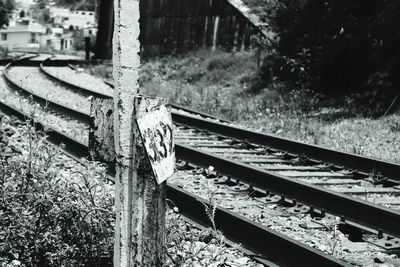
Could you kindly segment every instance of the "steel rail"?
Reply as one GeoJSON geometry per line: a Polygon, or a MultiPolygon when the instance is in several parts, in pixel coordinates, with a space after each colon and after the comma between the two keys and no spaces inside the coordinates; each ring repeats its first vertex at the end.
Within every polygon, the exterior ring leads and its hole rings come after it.
{"type": "Polygon", "coordinates": [[[81,91],[87,94],[102,98],[112,98],[112,95],[105,94],[79,86],[59,78],[51,73],[44,68],[47,67],[51,67],[48,65],[44,65],[47,63],[52,59],[50,58],[45,60],[40,64],[40,66],[39,67],[42,73],[46,74],[45,75],[67,87],[70,87],[78,91],[81,91]]]}
{"type": "MultiPolygon", "coordinates": [[[[48,64],[48,66],[61,67],[65,66],[67,64],[77,65],[88,64],[98,64],[98,62],[96,61],[76,60],[74,59],[52,59],[48,64]]],[[[1,60],[0,61],[0,66],[3,66],[13,62],[15,63],[15,66],[34,66],[38,67],[44,61],[42,60],[35,60],[17,61],[16,63],[15,59],[3,59],[1,60]]]]}
{"type": "Polygon", "coordinates": [[[245,182],[266,190],[270,190],[318,208],[325,209],[331,213],[340,216],[344,216],[353,222],[377,229],[381,229],[395,236],[400,236],[400,230],[399,226],[400,220],[400,212],[393,210],[351,197],[320,187],[296,180],[271,172],[236,161],[217,156],[212,154],[183,145],[175,144],[175,149],[177,157],[198,166],[206,168],[212,165],[216,171],[231,177],[245,182]]]}
{"type": "MultiPolygon", "coordinates": [[[[298,266],[299,262],[312,266],[351,266],[340,260],[311,247],[289,238],[260,224],[251,221],[239,215],[220,207],[216,207],[215,216],[215,223],[218,229],[222,231],[229,240],[240,243],[246,249],[258,254],[262,257],[273,263],[272,265],[278,264],[281,266],[298,266]]],[[[187,192],[173,185],[167,183],[167,197],[179,205],[178,207],[181,214],[201,225],[211,227],[212,225],[205,211],[205,205],[213,205],[210,202],[187,192]]],[[[79,157],[88,155],[88,147],[53,129],[48,128],[48,141],[57,145],[61,143],[75,145],[62,147],[68,152],[79,157]]],[[[0,108],[4,113],[16,116],[23,120],[29,118],[28,115],[0,101],[0,108]]],[[[35,128],[39,129],[43,129],[44,125],[36,121],[35,128]]]]}
{"type": "MultiPolygon", "coordinates": [[[[400,213],[396,211],[350,197],[346,195],[291,179],[275,173],[266,171],[237,161],[230,160],[199,150],[177,144],[175,145],[177,157],[181,159],[203,167],[214,166],[216,171],[262,188],[283,194],[309,205],[324,209],[334,214],[343,215],[358,224],[365,225],[371,228],[377,229],[381,229],[387,233],[397,237],[400,237],[400,229],[398,225],[400,222],[400,213]]],[[[211,131],[223,135],[240,139],[259,144],[266,145],[271,143],[262,140],[271,136],[249,131],[241,128],[199,118],[192,116],[173,113],[172,115],[174,123],[178,123],[211,131]]],[[[298,149],[304,148],[304,152],[309,145],[276,137],[274,137],[279,144],[283,144],[287,141],[298,149]]],[[[89,122],[90,118],[89,114],[82,114],[79,116],[85,116],[84,120],[89,122]]],[[[319,149],[321,153],[326,149],[315,146],[312,147],[319,149]]],[[[344,152],[332,151],[340,154],[344,152]]],[[[68,107],[64,107],[68,113],[68,107]]]]}
{"type": "MultiPolygon", "coordinates": [[[[47,71],[42,67],[51,66],[53,65],[44,65],[45,62],[48,63],[53,61],[50,59],[46,59],[41,65],[40,63],[40,68],[43,73],[47,75],[52,79],[62,84],[81,91],[86,92],[90,94],[93,94],[99,97],[110,98],[114,97],[113,96],[96,92],[87,88],[82,87],[72,83],[64,80],[54,75],[47,71]]],[[[218,118],[212,115],[202,112],[192,110],[186,107],[181,106],[176,104],[173,104],[169,103],[169,106],[179,110],[181,110],[204,117],[209,118],[223,122],[227,123],[231,123],[232,122],[222,119],[218,118]]],[[[112,83],[105,81],[103,81],[104,83],[113,89],[114,89],[114,85],[112,83]]],[[[69,63],[65,65],[69,67],[71,68],[75,68],[70,64],[69,63]]],[[[177,112],[172,111],[173,114],[177,112]]]]}
{"type": "Polygon", "coordinates": [[[13,80],[8,72],[9,68],[14,65],[12,61],[11,63],[7,64],[3,72],[3,76],[8,84],[13,88],[22,92],[27,95],[32,96],[33,99],[42,105],[46,106],[55,111],[69,115],[75,119],[85,123],[90,123],[90,114],[68,107],[56,102],[57,101],[47,99],[35,93],[30,90],[19,85],[15,82],[13,80]]]}
{"type": "Polygon", "coordinates": [[[299,155],[304,155],[310,158],[328,162],[336,165],[343,166],[351,169],[358,170],[368,173],[379,173],[394,180],[400,181],[400,165],[376,159],[321,147],[319,146],[307,144],[275,136],[252,131],[236,126],[228,125],[223,123],[211,121],[193,116],[174,113],[172,115],[174,123],[181,124],[217,133],[224,136],[247,141],[251,143],[285,151],[299,155]]]}

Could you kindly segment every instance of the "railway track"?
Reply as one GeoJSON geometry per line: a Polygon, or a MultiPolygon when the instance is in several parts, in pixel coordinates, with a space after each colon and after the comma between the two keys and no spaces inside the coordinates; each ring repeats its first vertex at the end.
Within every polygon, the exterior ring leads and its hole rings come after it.
{"type": "MultiPolygon", "coordinates": [[[[252,255],[258,260],[267,266],[296,266],[298,261],[307,262],[311,262],[323,266],[348,266],[346,263],[301,243],[284,236],[261,225],[253,222],[226,209],[217,207],[215,211],[215,226],[224,231],[224,235],[229,239],[228,244],[235,242],[242,244],[244,252],[252,255]],[[286,251],[291,251],[296,259],[285,259],[286,251]],[[257,244],[271,244],[271,246],[260,246],[257,244]],[[241,232],[236,230],[241,228],[241,232]]],[[[50,144],[58,146],[63,145],[64,153],[79,163],[85,165],[79,158],[89,157],[88,147],[84,144],[56,130],[46,126],[38,120],[12,106],[0,101],[0,110],[5,113],[17,117],[23,121],[27,119],[31,119],[36,130],[45,130],[48,136],[47,140],[50,144]]],[[[208,201],[168,183],[167,186],[167,197],[174,203],[179,203],[179,211],[184,217],[186,221],[205,227],[212,227],[212,224],[204,211],[204,204],[212,205],[208,201]]]]}
{"type": "MultiPolygon", "coordinates": [[[[373,194],[395,195],[399,192],[398,183],[399,166],[385,162],[303,144],[253,132],[233,126],[228,122],[210,118],[205,114],[198,114],[189,110],[180,111],[175,108],[172,113],[176,128],[176,153],[179,158],[191,164],[181,166],[181,168],[193,168],[189,165],[205,167],[212,165],[217,173],[214,178],[214,182],[231,186],[233,190],[257,192],[257,199],[267,203],[278,203],[290,206],[293,212],[304,213],[312,213],[319,218],[332,214],[340,216],[343,224],[351,228],[356,228],[379,236],[378,244],[396,249],[399,233],[397,225],[400,221],[398,211],[359,200],[354,196],[358,195],[362,197],[373,194]],[[356,185],[361,187],[358,191],[356,185]]],[[[9,72],[10,64],[4,74],[9,83],[20,90],[34,95],[35,99],[47,104],[58,112],[72,116],[84,123],[88,122],[89,110],[78,110],[64,105],[56,99],[49,100],[46,96],[18,84],[9,72]]],[[[40,76],[36,71],[35,77],[49,77],[65,87],[67,91],[73,89],[84,98],[93,92],[69,81],[60,82],[56,74],[51,74],[42,63],[40,76]]],[[[68,139],[59,132],[53,136],[56,143],[65,142],[69,150],[79,156],[87,156],[84,142],[68,139]]],[[[379,204],[396,206],[399,199],[395,197],[379,204]]],[[[112,94],[103,94],[104,98],[112,94]]]]}

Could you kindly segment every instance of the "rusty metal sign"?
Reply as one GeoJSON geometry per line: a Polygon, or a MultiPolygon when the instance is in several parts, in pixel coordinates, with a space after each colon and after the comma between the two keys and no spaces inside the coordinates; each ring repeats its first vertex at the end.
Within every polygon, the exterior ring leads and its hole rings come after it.
{"type": "Polygon", "coordinates": [[[169,110],[165,105],[161,105],[158,109],[148,113],[137,120],[137,122],[141,136],[157,182],[159,184],[163,182],[174,173],[175,157],[175,150],[173,136],[173,127],[171,115],[169,110]]]}

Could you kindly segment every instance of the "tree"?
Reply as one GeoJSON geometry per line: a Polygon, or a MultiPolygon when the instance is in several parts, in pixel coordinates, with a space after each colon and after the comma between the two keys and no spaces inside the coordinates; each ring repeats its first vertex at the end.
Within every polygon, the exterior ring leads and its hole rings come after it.
{"type": "Polygon", "coordinates": [[[43,9],[42,10],[46,8],[46,2],[43,0],[39,0],[38,2],[37,0],[37,5],[39,9],[43,9]]]}
{"type": "Polygon", "coordinates": [[[9,19],[9,13],[10,13],[14,10],[16,5],[15,0],[4,0],[0,1],[0,28],[2,28],[7,25],[8,25],[9,19]]]}
{"type": "Polygon", "coordinates": [[[15,0],[4,0],[4,4],[5,10],[6,8],[9,13],[13,11],[15,9],[16,5],[16,4],[15,0]]]}
{"type": "Polygon", "coordinates": [[[100,1],[98,26],[98,29],[102,29],[97,32],[96,47],[95,56],[99,59],[110,59],[112,55],[112,36],[114,17],[113,1],[100,1]]]}
{"type": "MultiPolygon", "coordinates": [[[[85,36],[84,36],[82,31],[74,31],[74,47],[76,50],[80,50],[84,51],[85,49],[85,36]]],[[[90,49],[93,53],[95,46],[95,37],[94,35],[90,35],[90,49]]]]}
{"type": "Polygon", "coordinates": [[[279,41],[276,46],[276,54],[268,58],[264,63],[267,67],[262,68],[267,75],[267,69],[272,69],[274,74],[283,80],[296,84],[300,87],[321,91],[326,94],[335,95],[346,95],[352,93],[380,96],[392,97],[394,92],[400,85],[399,75],[400,71],[400,33],[397,28],[400,23],[400,1],[394,0],[356,0],[352,1],[340,0],[329,0],[325,1],[313,0],[282,0],[277,2],[275,15],[272,19],[273,30],[279,35],[279,41]]]}
{"type": "Polygon", "coordinates": [[[50,13],[48,8],[46,8],[46,4],[45,0],[39,0],[32,8],[32,17],[42,24],[45,24],[49,22],[50,18],[50,13]]]}

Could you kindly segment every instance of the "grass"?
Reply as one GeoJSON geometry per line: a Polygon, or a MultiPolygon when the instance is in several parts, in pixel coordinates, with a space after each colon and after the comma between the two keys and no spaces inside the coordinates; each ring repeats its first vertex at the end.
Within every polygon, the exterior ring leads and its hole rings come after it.
{"type": "MultiPolygon", "coordinates": [[[[261,89],[256,93],[251,89],[256,85],[257,55],[255,51],[228,52],[220,51],[200,50],[178,56],[169,56],[144,62],[141,69],[140,84],[142,94],[167,98],[170,102],[215,115],[252,129],[307,143],[367,156],[375,157],[391,162],[400,163],[400,142],[399,138],[400,126],[400,113],[395,114],[382,118],[375,118],[367,117],[357,113],[343,113],[344,110],[350,110],[354,108],[350,104],[330,105],[331,100],[322,102],[320,97],[312,92],[301,92],[293,90],[278,82],[268,88],[261,89]]],[[[111,79],[111,67],[95,66],[91,70],[92,74],[111,79]]],[[[337,99],[332,102],[347,103],[337,99]]]]}

